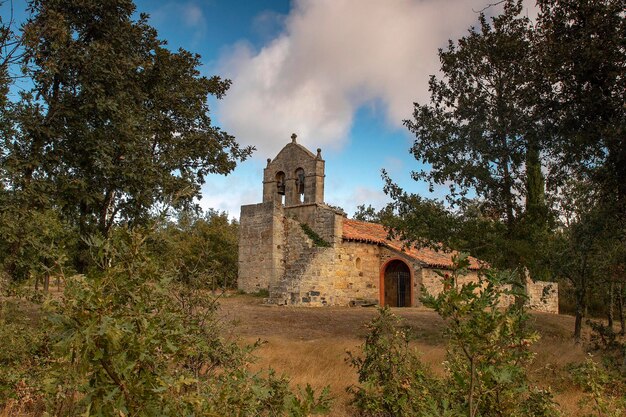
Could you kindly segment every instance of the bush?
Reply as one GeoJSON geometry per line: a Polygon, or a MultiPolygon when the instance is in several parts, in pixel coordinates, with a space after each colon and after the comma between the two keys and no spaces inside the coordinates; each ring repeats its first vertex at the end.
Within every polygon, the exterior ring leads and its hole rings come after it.
{"type": "Polygon", "coordinates": [[[239,416],[256,415],[277,416],[327,412],[329,403],[327,390],[317,396],[309,387],[303,396],[290,391],[287,378],[274,375],[250,374],[246,366],[252,359],[250,354],[255,345],[242,349],[234,342],[219,338],[219,324],[215,316],[216,302],[204,291],[194,286],[187,286],[174,279],[176,271],[163,269],[148,254],[143,233],[119,230],[112,241],[92,240],[91,247],[101,269],[86,276],[75,276],[69,279],[62,299],[50,305],[55,363],[46,385],[49,413],[55,415],[123,415],[130,416],[209,415],[239,416]]]}
{"type": "Polygon", "coordinates": [[[590,357],[583,363],[572,366],[571,373],[575,382],[587,394],[579,401],[580,407],[589,406],[596,414],[590,414],[611,417],[616,417],[625,415],[626,411],[626,380],[623,375],[599,365],[599,364],[590,357]]]}
{"type": "Polygon", "coordinates": [[[409,332],[400,327],[400,320],[390,312],[389,308],[381,308],[378,315],[368,326],[368,334],[362,347],[363,357],[348,353],[348,361],[357,370],[360,386],[347,388],[354,396],[353,403],[359,411],[361,416],[382,417],[442,415],[438,402],[442,388],[439,383],[419,360],[417,354],[409,346],[409,332]]]}
{"type": "Polygon", "coordinates": [[[554,416],[559,415],[548,391],[529,386],[526,368],[534,356],[528,348],[539,337],[528,329],[526,322],[528,317],[521,308],[512,305],[504,309],[498,306],[504,295],[520,295],[506,289],[511,281],[506,274],[488,272],[476,282],[457,286],[458,278],[466,273],[469,263],[466,256],[455,258],[455,267],[450,275],[440,274],[444,280],[444,290],[436,296],[423,291],[422,302],[440,315],[446,324],[447,349],[446,374],[444,378],[435,378],[427,372],[414,351],[409,349],[405,333],[399,329],[397,320],[386,310],[382,310],[370,326],[370,331],[363,347],[364,359],[351,357],[352,364],[357,367],[361,386],[353,390],[355,404],[363,416],[538,416],[554,416]]]}
{"type": "Polygon", "coordinates": [[[44,378],[49,366],[48,353],[49,345],[45,325],[33,312],[39,307],[26,300],[15,300],[1,299],[0,304],[0,409],[4,408],[17,415],[35,412],[43,407],[43,397],[39,383],[44,378]]]}

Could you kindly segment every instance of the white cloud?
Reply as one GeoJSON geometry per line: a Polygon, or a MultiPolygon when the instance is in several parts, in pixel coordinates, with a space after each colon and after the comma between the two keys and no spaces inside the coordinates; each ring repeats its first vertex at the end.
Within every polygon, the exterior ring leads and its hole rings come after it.
{"type": "Polygon", "coordinates": [[[283,30],[285,23],[286,15],[281,14],[270,10],[264,10],[255,17],[252,24],[252,29],[255,34],[260,37],[262,41],[266,41],[270,40],[283,30]]]}
{"type": "Polygon", "coordinates": [[[439,67],[437,49],[445,46],[448,39],[456,39],[466,33],[468,27],[476,22],[477,14],[474,10],[481,10],[489,0],[294,0],[292,9],[285,20],[283,31],[257,51],[249,43],[238,43],[221,61],[217,72],[233,80],[233,86],[217,109],[221,125],[245,144],[255,144],[263,155],[275,154],[287,141],[292,132],[298,133],[301,142],[309,147],[340,148],[347,139],[355,110],[376,100],[384,105],[386,122],[393,126],[400,126],[403,119],[410,117],[414,101],[426,102],[428,98],[427,83],[429,75],[437,72],[439,67]]]}

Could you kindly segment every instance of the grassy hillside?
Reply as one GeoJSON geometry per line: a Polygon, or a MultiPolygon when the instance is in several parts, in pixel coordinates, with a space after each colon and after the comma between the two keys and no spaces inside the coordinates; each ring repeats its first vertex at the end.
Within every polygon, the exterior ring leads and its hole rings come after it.
{"type": "MultiPolygon", "coordinates": [[[[311,384],[316,390],[329,385],[334,399],[331,416],[345,417],[354,415],[346,388],[357,383],[357,374],[346,362],[346,351],[351,351],[358,354],[366,332],[365,324],[377,315],[376,308],[348,307],[310,308],[269,306],[263,304],[262,298],[245,295],[234,295],[220,298],[219,316],[227,339],[238,340],[243,344],[252,343],[260,339],[264,343],[255,351],[256,361],[250,367],[255,371],[271,368],[289,377],[293,386],[311,384]]],[[[564,416],[587,416],[590,410],[580,409],[578,402],[585,395],[573,382],[568,367],[571,363],[582,363],[588,356],[588,344],[577,345],[572,340],[573,316],[532,313],[531,325],[542,337],[531,349],[537,354],[529,372],[532,382],[544,388],[551,388],[564,416]]],[[[393,313],[403,318],[405,326],[410,327],[415,337],[414,346],[420,353],[421,359],[437,373],[443,373],[443,363],[445,359],[445,341],[442,335],[444,329],[443,322],[435,312],[421,308],[395,308],[393,313]]],[[[42,319],[39,305],[22,300],[19,304],[21,313],[18,325],[29,327],[42,319]]],[[[0,417],[20,415],[40,415],[36,411],[32,414],[16,414],[12,411],[21,408],[16,404],[0,412],[0,417]]],[[[590,339],[587,332],[585,340],[590,339]]]]}
{"type": "MultiPolygon", "coordinates": [[[[357,352],[365,334],[365,326],[376,314],[376,309],[356,307],[308,308],[267,306],[262,304],[262,299],[248,296],[235,296],[221,300],[221,313],[232,336],[251,342],[260,339],[267,342],[256,352],[258,360],[253,366],[259,369],[271,367],[290,376],[294,384],[311,383],[315,388],[330,385],[335,400],[332,416],[351,416],[349,397],[345,389],[349,385],[358,383],[356,373],[345,361],[347,350],[357,352]]],[[[578,402],[583,393],[572,383],[566,368],[571,363],[584,361],[587,355],[584,346],[574,344],[571,337],[574,321],[572,316],[533,313],[532,324],[541,335],[541,339],[532,348],[537,354],[531,370],[531,379],[540,386],[552,388],[564,414],[568,416],[581,416],[585,414],[579,409],[578,402]]],[[[405,309],[397,308],[392,311],[403,318],[406,325],[412,328],[416,337],[415,346],[421,354],[423,361],[429,364],[435,372],[442,370],[442,363],[445,359],[444,342],[442,336],[443,322],[434,312],[416,308],[405,309]]]]}

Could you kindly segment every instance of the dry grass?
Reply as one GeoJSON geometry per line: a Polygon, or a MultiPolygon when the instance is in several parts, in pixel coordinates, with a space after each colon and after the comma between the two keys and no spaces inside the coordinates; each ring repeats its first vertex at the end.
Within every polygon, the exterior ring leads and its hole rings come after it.
{"type": "MultiPolygon", "coordinates": [[[[329,385],[335,400],[332,416],[340,417],[352,415],[346,388],[357,382],[355,371],[345,363],[346,350],[357,351],[366,332],[364,325],[376,315],[376,309],[340,307],[324,308],[280,307],[262,305],[262,299],[246,296],[236,296],[221,300],[221,314],[231,335],[250,343],[259,339],[267,342],[256,352],[258,360],[254,366],[258,370],[270,367],[281,373],[289,375],[294,385],[304,385],[308,383],[317,388],[329,385]]],[[[573,328],[573,318],[569,316],[533,313],[532,325],[543,337],[534,347],[537,356],[530,369],[531,380],[538,385],[551,388],[565,416],[578,416],[584,414],[579,410],[578,401],[582,394],[569,380],[565,367],[571,363],[584,361],[586,354],[582,347],[573,343],[571,336],[573,328]]],[[[443,322],[434,312],[424,309],[411,308],[407,309],[394,309],[394,313],[404,318],[407,325],[411,326],[417,335],[416,347],[421,354],[423,360],[431,366],[435,372],[441,372],[445,353],[442,336],[443,322]]]]}
{"type": "MultiPolygon", "coordinates": [[[[265,342],[255,353],[257,360],[253,365],[254,371],[271,368],[290,377],[293,384],[303,386],[309,383],[315,388],[320,389],[328,385],[335,400],[331,416],[346,417],[355,415],[349,404],[350,397],[345,388],[358,382],[356,372],[345,361],[347,351],[358,352],[366,332],[365,326],[376,314],[376,308],[342,307],[322,308],[280,307],[263,305],[261,298],[237,295],[220,299],[220,313],[227,335],[249,344],[259,339],[265,342]]],[[[579,409],[578,402],[582,394],[571,382],[566,369],[568,364],[585,360],[586,354],[582,346],[573,343],[571,336],[574,318],[570,316],[537,313],[532,316],[531,324],[541,335],[541,340],[532,347],[537,355],[530,369],[530,375],[533,382],[543,387],[551,387],[564,416],[581,416],[587,414],[579,409]]],[[[415,308],[394,309],[417,336],[415,345],[423,360],[437,373],[443,372],[442,363],[445,357],[442,320],[432,311],[415,308]]],[[[18,413],[18,404],[8,404],[4,410],[0,410],[0,416],[31,415],[18,413]]],[[[39,317],[40,310],[33,308],[26,313],[34,321],[39,317]]]]}

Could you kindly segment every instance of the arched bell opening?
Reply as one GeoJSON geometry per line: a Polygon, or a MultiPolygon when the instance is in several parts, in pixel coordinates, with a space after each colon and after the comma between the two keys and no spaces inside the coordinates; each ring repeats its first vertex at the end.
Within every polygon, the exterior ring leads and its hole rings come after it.
{"type": "Polygon", "coordinates": [[[298,167],[295,171],[295,190],[296,200],[299,204],[304,202],[305,186],[305,174],[304,169],[298,167]]]}
{"type": "Polygon", "coordinates": [[[281,202],[281,204],[284,204],[285,200],[286,181],[285,174],[284,172],[280,171],[278,172],[277,172],[275,177],[276,183],[276,188],[277,200],[281,202]]]}

